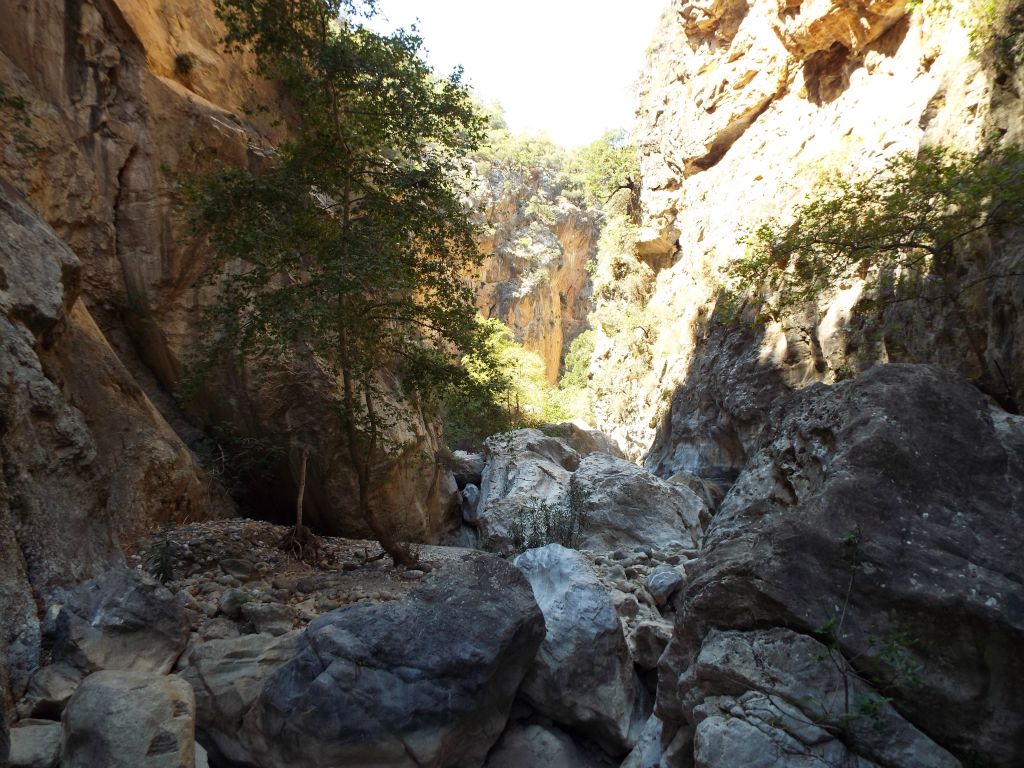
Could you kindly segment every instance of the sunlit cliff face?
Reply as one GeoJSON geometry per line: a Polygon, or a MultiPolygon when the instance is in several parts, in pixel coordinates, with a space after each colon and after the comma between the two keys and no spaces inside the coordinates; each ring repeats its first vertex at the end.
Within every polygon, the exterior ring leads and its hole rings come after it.
{"type": "MultiPolygon", "coordinates": [[[[880,168],[887,157],[931,143],[944,143],[964,150],[979,146],[989,129],[1000,122],[1000,90],[972,54],[964,19],[969,4],[955,2],[951,12],[906,12],[904,0],[803,0],[706,0],[673,3],[649,52],[649,65],[638,87],[639,104],[636,137],[641,152],[643,214],[637,254],[646,262],[661,269],[646,309],[656,332],[650,342],[651,364],[639,367],[613,343],[599,341],[595,369],[616,367],[623,383],[618,398],[631,408],[599,407],[598,424],[638,459],[648,450],[677,385],[690,375],[695,355],[706,340],[723,267],[744,253],[743,237],[770,217],[784,221],[830,171],[854,178],[880,168]]],[[[770,327],[758,353],[783,360],[782,374],[791,386],[832,377],[844,365],[848,347],[843,332],[853,293],[843,293],[821,306],[822,324],[811,334],[770,327]]],[[[870,352],[885,360],[885,348],[870,352]]]]}

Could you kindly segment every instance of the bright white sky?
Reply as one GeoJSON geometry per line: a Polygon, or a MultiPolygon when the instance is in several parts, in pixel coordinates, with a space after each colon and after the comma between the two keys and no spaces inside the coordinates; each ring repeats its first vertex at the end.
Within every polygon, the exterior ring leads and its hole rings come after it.
{"type": "Polygon", "coordinates": [[[428,60],[439,74],[448,74],[456,64],[464,66],[465,78],[482,102],[500,101],[512,131],[548,134],[554,141],[569,147],[589,143],[611,128],[632,128],[634,109],[633,85],[643,65],[645,51],[652,38],[657,19],[669,0],[418,0],[378,0],[378,9],[385,18],[371,25],[381,31],[410,26],[418,20],[418,30],[428,51],[428,60]]]}

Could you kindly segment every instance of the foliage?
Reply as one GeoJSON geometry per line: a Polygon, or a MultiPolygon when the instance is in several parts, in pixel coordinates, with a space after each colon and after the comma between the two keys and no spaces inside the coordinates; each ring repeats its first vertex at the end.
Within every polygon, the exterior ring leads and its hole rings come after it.
{"type": "Polygon", "coordinates": [[[881,170],[856,182],[834,176],[820,186],[818,196],[797,208],[794,222],[785,226],[774,220],[763,223],[746,240],[747,254],[731,266],[728,273],[738,291],[763,296],[762,317],[775,317],[813,300],[844,280],[856,276],[868,278],[870,287],[880,288],[883,302],[897,287],[913,291],[914,298],[954,302],[964,287],[952,283],[957,246],[978,233],[1019,218],[1024,204],[1024,152],[1018,147],[997,148],[979,156],[941,147],[929,147],[917,154],[902,153],[889,160],[881,170]]]}
{"type": "Polygon", "coordinates": [[[23,156],[29,156],[39,148],[29,137],[29,130],[32,126],[32,119],[30,114],[28,101],[20,95],[13,95],[9,86],[4,83],[0,82],[0,128],[10,136],[10,145],[23,156]]]}
{"type": "Polygon", "coordinates": [[[975,0],[971,3],[968,15],[964,21],[971,41],[972,52],[980,58],[1007,72],[1014,72],[1024,65],[1024,3],[1020,0],[975,0]]]}
{"type": "Polygon", "coordinates": [[[260,75],[279,82],[291,108],[291,139],[280,147],[277,161],[259,169],[220,169],[187,185],[196,229],[207,236],[216,254],[211,275],[219,284],[220,301],[208,321],[215,330],[205,350],[208,358],[286,365],[298,359],[310,361],[339,383],[346,440],[360,491],[360,509],[374,533],[396,559],[408,560],[408,553],[394,545],[368,501],[373,468],[401,447],[389,442],[390,427],[407,416],[381,384],[381,369],[394,366],[410,397],[425,403],[461,377],[460,356],[479,342],[472,297],[461,276],[479,259],[458,179],[466,173],[465,157],[477,147],[484,126],[457,71],[438,79],[423,61],[421,39],[403,30],[380,36],[357,23],[374,6],[343,0],[216,0],[217,13],[226,26],[228,46],[253,50],[260,75]]]}
{"type": "Polygon", "coordinates": [[[174,59],[174,65],[175,73],[182,76],[188,76],[194,69],[195,62],[192,56],[187,53],[177,53],[174,59]]]}
{"type": "Polygon", "coordinates": [[[566,183],[589,206],[602,209],[609,213],[635,205],[634,197],[639,193],[639,161],[635,147],[631,144],[624,130],[611,130],[590,144],[574,152],[566,164],[566,183]]]}
{"type": "Polygon", "coordinates": [[[555,503],[535,501],[523,509],[519,517],[509,524],[509,534],[514,552],[520,552],[554,543],[573,549],[580,547],[583,534],[589,526],[590,520],[587,507],[590,497],[590,491],[571,483],[565,498],[555,503]]]}
{"type": "Polygon", "coordinates": [[[172,533],[173,529],[170,523],[165,523],[159,532],[150,543],[143,556],[143,561],[147,572],[160,582],[165,584],[174,579],[174,559],[178,550],[178,546],[172,539],[172,533]]]}
{"type": "Polygon", "coordinates": [[[563,373],[560,382],[560,387],[568,389],[573,388],[585,389],[588,382],[588,372],[589,364],[595,348],[596,334],[592,329],[581,332],[571,343],[565,357],[563,373]]]}
{"type": "Polygon", "coordinates": [[[283,448],[269,439],[244,434],[234,426],[227,424],[212,426],[203,437],[191,446],[204,470],[230,493],[235,496],[242,492],[249,477],[264,474],[283,453],[283,448]]]}
{"type": "Polygon", "coordinates": [[[576,414],[569,412],[560,399],[560,392],[548,383],[543,362],[537,354],[526,349],[515,340],[510,329],[497,318],[477,318],[482,343],[463,358],[467,381],[463,388],[448,395],[445,410],[445,432],[454,444],[477,444],[486,436],[520,428],[573,418],[576,414]]]}
{"type": "Polygon", "coordinates": [[[507,126],[500,105],[495,104],[482,110],[487,120],[488,127],[477,158],[480,169],[485,174],[493,169],[525,176],[535,176],[546,173],[553,178],[559,173],[564,163],[564,151],[546,135],[533,135],[512,133],[507,126]]]}

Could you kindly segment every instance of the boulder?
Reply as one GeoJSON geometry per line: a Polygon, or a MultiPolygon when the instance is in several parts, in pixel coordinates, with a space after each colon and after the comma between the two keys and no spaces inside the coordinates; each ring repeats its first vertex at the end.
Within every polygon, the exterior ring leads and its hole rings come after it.
{"type": "Polygon", "coordinates": [[[554,727],[547,727],[537,724],[517,724],[509,726],[487,759],[484,768],[596,768],[599,764],[582,751],[567,734],[554,727]]]}
{"type": "Polygon", "coordinates": [[[481,483],[485,460],[482,454],[456,450],[452,452],[448,463],[457,485],[460,490],[471,484],[477,486],[481,483]]]}
{"type": "Polygon", "coordinates": [[[644,726],[638,742],[619,768],[658,768],[662,757],[661,741],[662,729],[662,723],[653,713],[644,726]]]}
{"type": "Polygon", "coordinates": [[[681,588],[685,580],[683,574],[675,567],[665,565],[660,566],[650,573],[645,581],[645,587],[654,600],[655,604],[659,607],[665,606],[673,595],[681,588]]]}
{"type": "Polygon", "coordinates": [[[656,668],[661,655],[669,644],[672,634],[672,624],[667,621],[640,621],[631,632],[629,639],[631,651],[634,661],[639,668],[645,670],[652,670],[656,668]]]}
{"type": "Polygon", "coordinates": [[[331,612],[313,622],[302,636],[296,656],[271,674],[244,722],[241,741],[250,751],[249,762],[264,768],[360,764],[379,766],[480,766],[504,728],[516,692],[544,637],[544,619],[522,574],[501,558],[475,556],[435,573],[405,598],[387,603],[354,605],[331,612]]]}
{"type": "Polygon", "coordinates": [[[61,736],[61,723],[52,721],[30,719],[20,721],[10,731],[10,755],[9,762],[10,768],[56,768],[60,758],[61,736]]]}
{"type": "Polygon", "coordinates": [[[22,717],[33,718],[53,718],[58,717],[84,676],[81,670],[66,661],[38,668],[30,678],[27,692],[18,705],[18,712],[22,717]]]}
{"type": "Polygon", "coordinates": [[[297,631],[278,637],[265,634],[254,634],[198,644],[189,650],[180,674],[193,688],[196,700],[197,728],[205,746],[224,761],[244,763],[249,761],[248,745],[240,736],[243,719],[257,699],[268,675],[294,656],[300,635],[297,631]]]}
{"type": "Polygon", "coordinates": [[[478,519],[478,509],[480,494],[479,488],[475,485],[470,483],[465,486],[461,492],[461,513],[463,522],[469,525],[475,525],[478,519]]]}
{"type": "Polygon", "coordinates": [[[991,411],[984,397],[963,378],[933,366],[879,365],[856,378],[830,387],[816,385],[799,392],[777,409],[763,440],[717,513],[680,597],[674,638],[661,663],[658,710],[664,719],[692,722],[696,712],[686,702],[679,676],[692,667],[710,630],[783,626],[809,633],[828,630],[845,658],[856,659],[858,674],[882,687],[902,716],[944,747],[1003,768],[1024,762],[1024,688],[994,682],[1024,679],[1024,559],[1024,443],[1021,418],[991,411]]]}
{"type": "Polygon", "coordinates": [[[827,765],[891,765],[906,768],[957,768],[961,763],[902,718],[883,696],[866,684],[838,652],[811,638],[785,628],[751,632],[712,631],[706,638],[695,664],[681,676],[683,698],[693,711],[695,756],[709,766],[770,765],[770,760],[802,756],[808,765],[818,760],[827,765]]]}
{"type": "Polygon", "coordinates": [[[241,615],[255,632],[278,636],[285,634],[293,630],[296,616],[294,609],[285,604],[253,602],[249,601],[241,606],[241,615]]]}
{"type": "Polygon", "coordinates": [[[61,751],[61,768],[195,768],[195,699],[190,685],[175,675],[164,676],[148,673],[117,671],[100,671],[86,678],[70,700],[64,712],[61,751]]]}
{"type": "Polygon", "coordinates": [[[252,596],[244,590],[239,588],[229,588],[224,591],[218,600],[218,613],[229,619],[236,621],[242,617],[242,610],[244,606],[252,600],[252,596]]]}
{"type": "Polygon", "coordinates": [[[521,517],[523,510],[540,503],[559,504],[564,500],[571,476],[580,463],[580,455],[563,441],[546,435],[535,429],[524,429],[491,437],[486,441],[487,463],[483,472],[477,509],[477,527],[480,532],[482,545],[489,548],[501,547],[510,541],[509,525],[521,517]]]}
{"type": "Polygon", "coordinates": [[[530,550],[516,558],[515,564],[526,576],[544,616],[546,636],[519,693],[537,710],[561,725],[588,736],[610,753],[622,755],[631,749],[648,714],[645,691],[635,672],[623,632],[610,597],[581,554],[556,544],[530,550]]]}
{"type": "Polygon", "coordinates": [[[184,609],[170,591],[155,581],[142,577],[138,572],[120,568],[70,589],[60,597],[61,604],[52,627],[46,628],[53,636],[53,660],[71,665],[86,674],[102,669],[168,673],[188,642],[189,626],[184,609]]]}
{"type": "Polygon", "coordinates": [[[703,527],[709,519],[707,507],[701,499],[686,487],[667,483],[644,469],[627,461],[606,454],[594,453],[582,459],[572,478],[572,483],[587,500],[585,506],[589,523],[583,534],[582,548],[598,551],[638,545],[664,546],[676,541],[694,548],[699,545],[703,527]]]}
{"type": "Polygon", "coordinates": [[[614,439],[599,431],[580,426],[572,421],[558,424],[550,424],[540,427],[544,433],[561,439],[581,456],[586,456],[592,453],[602,453],[609,454],[618,458],[625,458],[619,446],[614,439]]]}

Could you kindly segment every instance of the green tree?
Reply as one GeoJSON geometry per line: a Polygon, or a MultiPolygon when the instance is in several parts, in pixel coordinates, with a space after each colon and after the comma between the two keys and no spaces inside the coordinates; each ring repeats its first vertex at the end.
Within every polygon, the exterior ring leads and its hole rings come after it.
{"type": "Polygon", "coordinates": [[[635,218],[639,211],[639,162],[635,146],[629,143],[629,137],[624,130],[610,130],[597,140],[575,152],[567,164],[566,175],[571,185],[588,205],[603,209],[610,215],[620,212],[628,212],[635,218]]]}
{"type": "Polygon", "coordinates": [[[359,23],[374,11],[372,3],[357,5],[351,0],[216,0],[217,13],[227,26],[227,45],[255,52],[258,74],[280,84],[291,138],[279,147],[277,159],[262,169],[218,169],[189,188],[197,230],[207,235],[216,255],[212,268],[221,297],[210,319],[218,332],[209,339],[206,358],[216,360],[236,353],[250,363],[287,366],[297,359],[311,361],[337,381],[347,450],[357,481],[359,511],[376,538],[397,564],[412,564],[414,556],[396,540],[369,499],[375,469],[397,448],[388,442],[389,428],[408,414],[382,383],[382,370],[398,371],[408,399],[429,407],[437,392],[461,378],[460,357],[479,343],[475,311],[463,274],[479,260],[459,180],[466,172],[466,155],[476,148],[484,128],[458,72],[438,79],[421,58],[421,38],[402,30],[381,36],[359,23]]]}

